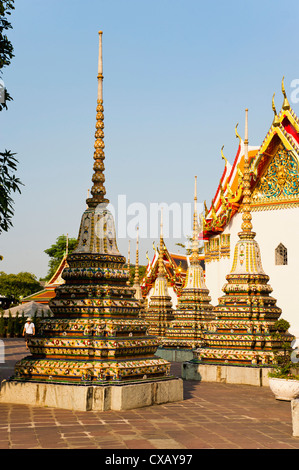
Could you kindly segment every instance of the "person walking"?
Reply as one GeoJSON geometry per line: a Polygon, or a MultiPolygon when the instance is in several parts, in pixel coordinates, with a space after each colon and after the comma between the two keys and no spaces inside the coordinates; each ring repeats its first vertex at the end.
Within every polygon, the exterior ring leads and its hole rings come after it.
{"type": "Polygon", "coordinates": [[[28,339],[33,336],[35,335],[35,326],[33,322],[32,323],[31,318],[27,318],[26,322],[24,326],[23,333],[24,338],[25,336],[26,346],[27,351],[28,349],[28,339]]]}

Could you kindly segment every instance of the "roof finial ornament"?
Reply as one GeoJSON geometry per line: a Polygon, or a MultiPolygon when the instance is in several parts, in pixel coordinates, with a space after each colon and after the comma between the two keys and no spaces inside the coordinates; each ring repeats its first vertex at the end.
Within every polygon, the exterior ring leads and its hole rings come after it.
{"type": "Polygon", "coordinates": [[[274,98],[275,94],[274,92],[272,99],[272,109],[274,113],[274,119],[272,125],[276,126],[279,125],[279,121],[275,105],[274,98]]]}
{"type": "Polygon", "coordinates": [[[241,138],[237,131],[237,128],[239,123],[237,123],[235,127],[235,130],[236,138],[240,139],[239,140],[239,144],[241,144],[242,139],[241,138]]]}
{"type": "Polygon", "coordinates": [[[286,110],[289,109],[290,109],[290,105],[287,98],[284,85],[284,76],[282,79],[282,84],[281,84],[283,96],[284,96],[284,100],[283,102],[282,109],[286,110]]]}
{"type": "Polygon", "coordinates": [[[105,179],[104,172],[104,161],[105,157],[104,148],[105,148],[104,141],[104,122],[103,91],[103,72],[102,49],[102,31],[99,31],[99,49],[98,72],[97,78],[98,82],[97,107],[96,126],[95,138],[96,138],[94,146],[95,150],[94,155],[94,163],[93,167],[94,173],[92,177],[93,185],[91,189],[91,197],[86,200],[88,207],[95,207],[100,203],[109,203],[109,200],[105,198],[106,190],[104,186],[105,179]]]}
{"type": "Polygon", "coordinates": [[[224,144],[221,149],[221,152],[222,158],[225,162],[226,166],[228,163],[228,161],[223,152],[224,144]]]}

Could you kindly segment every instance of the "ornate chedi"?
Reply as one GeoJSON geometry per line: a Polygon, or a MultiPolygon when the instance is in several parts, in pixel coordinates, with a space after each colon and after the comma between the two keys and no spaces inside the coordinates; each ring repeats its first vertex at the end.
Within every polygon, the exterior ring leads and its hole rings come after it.
{"type": "Polygon", "coordinates": [[[287,333],[278,339],[273,337],[274,325],[281,314],[281,309],[276,306],[276,300],[271,296],[272,288],[268,283],[269,277],[263,270],[259,246],[255,239],[255,234],[252,230],[251,215],[250,211],[251,197],[248,155],[248,110],[246,110],[245,139],[245,160],[243,184],[244,190],[242,221],[242,230],[239,234],[239,239],[235,247],[233,263],[231,271],[226,277],[227,281],[223,288],[224,294],[219,300],[218,306],[214,308],[213,312],[217,317],[209,323],[209,330],[205,335],[205,345],[196,350],[196,357],[201,364],[213,364],[247,366],[261,366],[268,367],[275,362],[275,353],[282,352],[282,344],[286,343],[290,346],[293,336],[287,333]]]}
{"type": "Polygon", "coordinates": [[[148,307],[144,314],[144,318],[147,322],[149,326],[149,332],[160,337],[164,336],[165,331],[174,317],[171,298],[168,292],[167,279],[164,272],[163,259],[164,242],[163,238],[162,221],[162,213],[161,215],[161,227],[160,240],[158,275],[155,281],[153,294],[150,298],[148,307]]]}
{"type": "MultiPolygon", "coordinates": [[[[168,289],[168,293],[171,297],[173,308],[176,308],[178,298],[181,290],[184,284],[188,265],[188,259],[187,255],[178,253],[173,253],[168,250],[164,239],[163,250],[163,258],[164,274],[167,280],[168,289]]],[[[153,245],[154,255],[152,260],[148,257],[148,253],[146,253],[148,263],[145,274],[141,282],[142,294],[145,300],[147,306],[154,290],[155,282],[158,276],[159,266],[159,249],[153,245]]],[[[204,268],[204,255],[202,255],[201,260],[202,265],[204,268]]]]}
{"type": "Polygon", "coordinates": [[[210,303],[209,291],[206,286],[204,277],[204,273],[200,263],[199,250],[199,237],[197,207],[197,190],[196,183],[197,177],[195,177],[194,211],[193,228],[192,253],[190,257],[190,264],[187,271],[185,283],[178,301],[178,305],[174,315],[174,319],[170,324],[166,331],[161,344],[162,348],[175,348],[194,349],[201,345],[204,330],[207,328],[210,321],[214,317],[212,313],[213,306],[210,303]]]}
{"type": "MultiPolygon", "coordinates": [[[[281,87],[282,93],[280,107],[276,110],[273,96],[272,101],[273,119],[270,119],[270,126],[263,140],[256,146],[249,145],[248,152],[250,178],[251,200],[250,208],[255,230],[259,236],[258,242],[262,254],[264,271],[270,276],[272,286],[283,312],[283,317],[291,324],[289,332],[295,336],[299,345],[299,319],[297,306],[291,293],[295,292],[299,281],[299,272],[296,268],[296,261],[299,257],[298,245],[295,235],[299,218],[299,118],[289,104],[282,79],[281,87]],[[283,258],[279,259],[280,249],[284,252],[283,258]]],[[[205,240],[205,274],[213,304],[217,306],[226,277],[232,266],[235,244],[239,238],[238,235],[242,221],[244,160],[244,139],[237,134],[239,142],[238,149],[231,163],[227,162],[213,197],[213,207],[206,211],[203,236],[205,240]],[[230,213],[225,211],[232,209],[230,213]]]]}
{"type": "Polygon", "coordinates": [[[154,355],[159,343],[156,337],[148,335],[146,322],[138,317],[140,308],[139,301],[134,297],[135,291],[128,284],[128,272],[125,258],[118,252],[113,217],[107,207],[109,200],[105,198],[106,191],[104,185],[104,122],[102,92],[102,33],[100,32],[100,46],[98,84],[98,94],[94,160],[91,195],[87,200],[87,207],[83,214],[79,231],[77,247],[67,258],[67,264],[62,275],[65,283],[56,288],[56,295],[49,305],[55,317],[42,320],[36,335],[28,342],[32,355],[17,362],[13,379],[17,381],[31,381],[68,384],[97,385],[134,383],[169,378],[170,363],[154,355]]]}
{"type": "Polygon", "coordinates": [[[140,311],[139,316],[142,317],[144,316],[145,302],[142,295],[142,292],[140,284],[139,265],[139,236],[138,238],[139,232],[139,228],[137,228],[136,250],[135,274],[134,277],[133,289],[135,289],[135,297],[138,301],[140,305],[140,311]]]}

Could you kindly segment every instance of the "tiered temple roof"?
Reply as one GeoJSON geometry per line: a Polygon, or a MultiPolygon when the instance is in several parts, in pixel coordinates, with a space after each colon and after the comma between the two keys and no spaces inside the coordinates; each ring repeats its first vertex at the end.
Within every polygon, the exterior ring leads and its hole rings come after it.
{"type": "Polygon", "coordinates": [[[62,276],[62,273],[65,267],[67,267],[67,253],[66,253],[56,271],[52,277],[45,285],[44,289],[28,296],[22,299],[22,303],[33,302],[44,304],[48,305],[51,299],[55,298],[55,289],[61,285],[65,282],[62,276]]]}
{"type": "Polygon", "coordinates": [[[168,378],[171,363],[154,356],[159,344],[157,337],[147,335],[147,324],[138,317],[140,309],[138,300],[134,297],[135,291],[128,284],[128,272],[125,258],[119,253],[116,240],[113,217],[107,206],[109,201],[105,198],[106,191],[104,185],[104,122],[102,91],[102,33],[99,32],[100,46],[98,80],[98,94],[94,160],[91,195],[87,200],[87,208],[83,214],[79,231],[77,248],[67,257],[67,264],[62,275],[65,283],[56,288],[56,296],[49,304],[55,318],[43,319],[35,337],[30,339],[29,346],[32,355],[16,363],[14,380],[22,381],[55,382],[69,384],[73,383],[103,385],[111,382],[121,384],[134,381],[162,380],[168,378]]]}
{"type": "MultiPolygon", "coordinates": [[[[169,286],[171,287],[176,295],[179,295],[181,288],[183,287],[188,267],[188,257],[182,254],[176,253],[170,253],[167,248],[163,238],[163,250],[162,259],[164,272],[169,286]]],[[[141,286],[143,297],[145,298],[149,297],[151,289],[154,287],[155,281],[158,275],[159,267],[159,249],[155,247],[155,253],[153,259],[149,260],[145,274],[141,282],[141,286]]]]}
{"type": "Polygon", "coordinates": [[[205,346],[199,348],[196,354],[200,363],[229,364],[233,365],[250,366],[254,365],[267,366],[275,362],[275,354],[283,350],[283,343],[290,345],[294,337],[286,333],[279,339],[273,337],[274,326],[281,314],[281,309],[276,306],[276,300],[271,296],[272,288],[268,283],[269,277],[263,270],[259,246],[255,239],[256,234],[252,231],[251,214],[251,200],[250,159],[248,153],[248,132],[247,109],[246,112],[245,135],[244,145],[245,149],[243,185],[242,229],[235,247],[233,263],[231,271],[226,277],[227,281],[223,289],[224,294],[219,300],[219,305],[213,309],[216,318],[210,322],[209,330],[205,335],[205,346]]]}

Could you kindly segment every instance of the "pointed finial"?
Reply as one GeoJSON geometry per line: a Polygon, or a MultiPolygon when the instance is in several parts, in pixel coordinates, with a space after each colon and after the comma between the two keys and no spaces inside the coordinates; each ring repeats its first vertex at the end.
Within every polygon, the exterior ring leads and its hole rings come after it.
{"type": "Polygon", "coordinates": [[[130,266],[130,244],[131,240],[129,240],[128,243],[128,255],[127,264],[129,268],[130,266]]]}
{"type": "Polygon", "coordinates": [[[284,96],[284,100],[283,102],[282,109],[286,110],[289,109],[290,109],[290,105],[287,98],[284,85],[284,76],[282,79],[282,84],[281,84],[283,96],[284,96]]]}
{"type": "Polygon", "coordinates": [[[104,161],[105,157],[104,148],[105,148],[104,141],[104,123],[103,90],[103,72],[102,49],[102,31],[99,31],[99,48],[98,71],[97,80],[98,78],[98,85],[96,125],[95,139],[94,149],[95,147],[94,158],[94,163],[93,167],[94,173],[92,177],[93,185],[91,189],[91,197],[87,199],[87,205],[91,208],[96,206],[101,203],[109,203],[109,200],[105,198],[106,190],[104,186],[105,179],[104,172],[104,161]]]}
{"type": "Polygon", "coordinates": [[[103,100],[103,68],[102,49],[102,36],[103,32],[101,31],[99,31],[99,49],[98,68],[98,76],[97,74],[98,82],[98,98],[97,96],[98,101],[103,100]]]}
{"type": "Polygon", "coordinates": [[[163,266],[163,253],[164,249],[163,232],[163,207],[161,207],[161,213],[160,232],[160,245],[158,263],[158,275],[163,275],[164,271],[163,266]]]}
{"type": "Polygon", "coordinates": [[[193,230],[197,230],[198,226],[197,206],[197,176],[195,176],[195,180],[194,195],[194,217],[193,226],[193,230]]]}
{"type": "Polygon", "coordinates": [[[128,276],[127,285],[130,285],[130,241],[129,239],[128,246],[128,253],[127,266],[128,276]]]}
{"type": "Polygon", "coordinates": [[[197,176],[195,176],[195,180],[194,199],[194,207],[193,224],[193,228],[192,247],[192,251],[193,259],[198,253],[198,249],[199,245],[198,238],[199,233],[197,209],[197,176]]]}
{"type": "Polygon", "coordinates": [[[248,110],[246,107],[245,112],[245,136],[244,140],[245,148],[245,156],[247,159],[248,161],[248,110]]]}
{"type": "Polygon", "coordinates": [[[137,227],[136,247],[136,255],[135,270],[134,285],[140,284],[138,283],[140,282],[139,275],[139,227],[137,227]]]}
{"type": "Polygon", "coordinates": [[[255,234],[252,230],[252,225],[251,221],[252,219],[250,211],[251,198],[250,179],[249,167],[248,148],[248,108],[245,111],[245,134],[244,143],[245,147],[244,164],[244,171],[243,182],[244,186],[243,193],[243,204],[242,223],[241,228],[243,232],[239,233],[240,238],[254,238],[255,234]]]}
{"type": "Polygon", "coordinates": [[[276,126],[279,125],[279,120],[278,118],[276,109],[274,99],[275,94],[274,92],[272,99],[272,109],[274,113],[274,119],[272,125],[276,126]]]}

